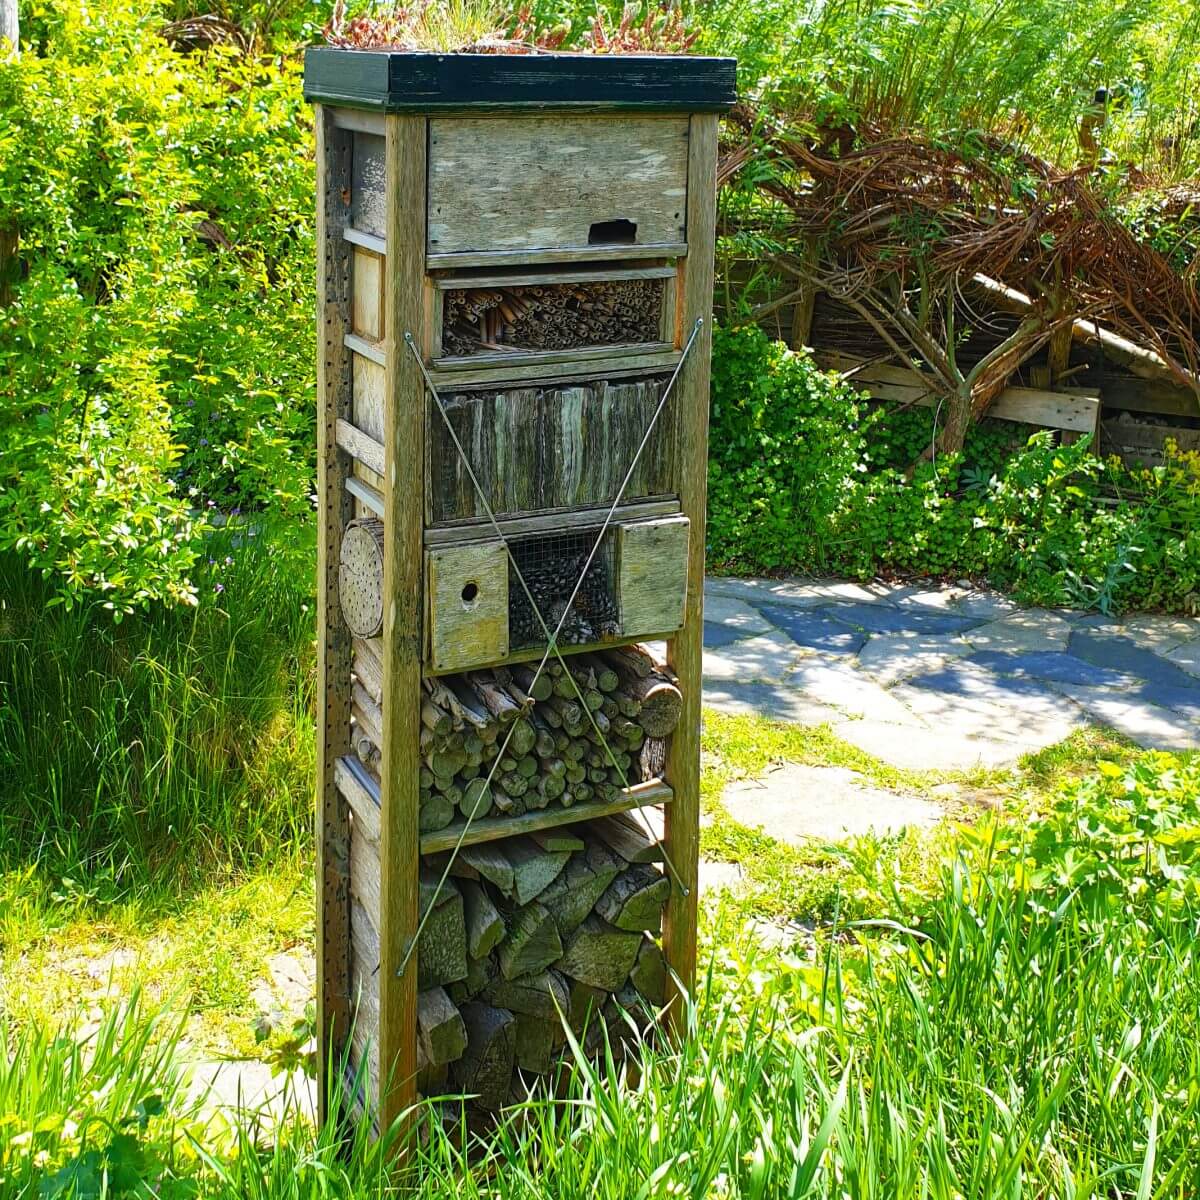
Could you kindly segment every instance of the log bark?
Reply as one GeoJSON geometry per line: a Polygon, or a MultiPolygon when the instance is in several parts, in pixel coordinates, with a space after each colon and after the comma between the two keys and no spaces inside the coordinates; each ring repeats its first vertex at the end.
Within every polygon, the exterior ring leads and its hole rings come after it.
{"type": "Polygon", "coordinates": [[[471,958],[476,960],[485,958],[505,935],[506,926],[500,913],[480,884],[469,881],[463,881],[458,885],[463,898],[467,943],[467,950],[471,958]]]}
{"type": "Polygon", "coordinates": [[[497,956],[501,974],[508,981],[540,971],[558,961],[563,953],[563,947],[553,917],[541,904],[533,902],[513,912],[508,922],[508,935],[498,949],[497,956]]]}
{"type": "Polygon", "coordinates": [[[518,904],[525,905],[541,894],[554,880],[565,867],[569,855],[567,851],[551,852],[544,851],[531,838],[523,837],[504,842],[504,852],[513,868],[515,898],[518,904]]]}
{"type": "Polygon", "coordinates": [[[635,962],[641,940],[640,934],[617,929],[594,914],[590,914],[568,940],[565,951],[555,965],[562,973],[581,982],[610,991],[615,991],[625,982],[635,962]]]}
{"type": "Polygon", "coordinates": [[[670,892],[670,881],[652,866],[635,865],[620,873],[596,903],[595,911],[617,929],[639,932],[643,931],[658,932],[661,926],[662,912],[670,892]]]}
{"type": "Polygon", "coordinates": [[[437,987],[419,993],[417,1019],[419,1040],[427,1062],[435,1067],[460,1058],[467,1046],[467,1034],[460,1012],[442,987],[437,987]]]}
{"type": "Polygon", "coordinates": [[[450,1074],[455,1086],[464,1092],[475,1094],[477,1105],[486,1110],[493,1111],[501,1107],[508,1097],[515,1060],[515,1018],[511,1012],[472,1000],[462,1007],[462,1017],[467,1034],[467,1046],[465,1054],[452,1065],[450,1074]]]}
{"type": "Polygon", "coordinates": [[[596,843],[589,843],[583,853],[573,854],[559,877],[541,893],[539,900],[552,914],[561,937],[565,938],[580,925],[616,877],[619,867],[617,860],[603,847],[596,843]]]}

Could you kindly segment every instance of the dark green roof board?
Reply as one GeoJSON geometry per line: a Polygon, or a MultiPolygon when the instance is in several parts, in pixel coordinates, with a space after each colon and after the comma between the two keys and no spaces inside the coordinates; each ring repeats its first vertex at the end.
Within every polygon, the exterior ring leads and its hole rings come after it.
{"type": "Polygon", "coordinates": [[[305,55],[304,94],[309,101],[386,112],[409,111],[432,112],[487,108],[565,108],[575,107],[672,111],[718,111],[730,108],[736,101],[736,60],[730,58],[656,55],[531,54],[523,55],[443,54],[319,47],[309,49],[305,55]]]}

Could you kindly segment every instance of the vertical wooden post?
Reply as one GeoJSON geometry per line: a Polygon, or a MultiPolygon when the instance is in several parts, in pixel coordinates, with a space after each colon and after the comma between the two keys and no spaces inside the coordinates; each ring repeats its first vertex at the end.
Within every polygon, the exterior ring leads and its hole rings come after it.
{"type": "Polygon", "coordinates": [[[426,127],[425,117],[389,115],[386,122],[387,236],[387,308],[385,350],[388,385],[385,416],[385,517],[382,754],[381,914],[379,1000],[379,1125],[384,1131],[416,1101],[417,956],[413,943],[418,923],[420,710],[423,628],[422,550],[424,475],[424,396],[421,375],[404,339],[409,330],[419,339],[423,326],[423,288],[425,245],[426,127]]]}
{"type": "MultiPolygon", "coordinates": [[[[678,452],[681,509],[691,522],[685,615],[682,628],[668,644],[668,663],[679,678],[683,699],[682,717],[670,742],[666,776],[675,794],[665,813],[665,848],[679,878],[672,888],[664,925],[664,954],[680,985],[690,993],[695,981],[699,827],[700,725],[701,708],[707,449],[713,282],[713,230],[716,199],[717,115],[697,114],[690,117],[687,215],[688,253],[684,266],[680,329],[685,342],[699,316],[705,322],[681,374],[671,413],[678,452]]],[[[670,1011],[677,1028],[687,1019],[678,995],[670,1011]]]]}
{"type": "Polygon", "coordinates": [[[342,340],[348,330],[352,259],[342,233],[347,222],[352,148],[351,135],[335,127],[330,110],[318,105],[315,112],[316,138],[318,285],[318,504],[318,694],[316,831],[319,922],[317,932],[318,1077],[320,1116],[324,1121],[330,1084],[328,1067],[339,1062],[348,1030],[349,924],[349,809],[334,782],[335,760],[349,752],[351,637],[342,617],[338,600],[338,559],[342,530],[353,515],[351,498],[345,487],[351,460],[336,444],[336,421],[351,417],[351,360],[342,340]]]}

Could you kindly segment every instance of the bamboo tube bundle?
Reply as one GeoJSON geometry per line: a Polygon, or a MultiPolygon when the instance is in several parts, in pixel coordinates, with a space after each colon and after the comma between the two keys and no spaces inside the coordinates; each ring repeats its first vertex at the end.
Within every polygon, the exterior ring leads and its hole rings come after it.
{"type": "Polygon", "coordinates": [[[541,285],[516,285],[506,288],[465,288],[446,291],[443,312],[443,353],[459,356],[510,349],[516,352],[557,350],[591,346],[650,343],[660,341],[660,322],[665,292],[663,279],[635,279],[541,285]]]}
{"type": "Polygon", "coordinates": [[[666,995],[666,966],[657,940],[670,887],[657,837],[625,816],[462,849],[452,860],[447,853],[427,859],[422,872],[422,909],[432,905],[432,921],[418,943],[420,1088],[426,1095],[444,1091],[472,1093],[476,1108],[493,1111],[523,1093],[533,1078],[550,1073],[567,1043],[564,1021],[589,1053],[602,1047],[606,1027],[616,1044],[629,1032],[621,1012],[630,1013],[648,1027],[666,995]],[[450,873],[437,897],[425,895],[447,869],[450,873]]]}
{"type": "MultiPolygon", "coordinates": [[[[420,831],[433,832],[462,819],[501,815],[517,816],[547,807],[616,799],[624,786],[662,777],[667,740],[679,720],[683,698],[674,680],[640,647],[626,647],[597,654],[575,654],[562,663],[552,658],[540,676],[530,665],[519,665],[426,679],[420,699],[420,831]]],[[[355,756],[378,783],[383,720],[379,699],[381,684],[377,642],[355,640],[351,743],[355,756]]]]}

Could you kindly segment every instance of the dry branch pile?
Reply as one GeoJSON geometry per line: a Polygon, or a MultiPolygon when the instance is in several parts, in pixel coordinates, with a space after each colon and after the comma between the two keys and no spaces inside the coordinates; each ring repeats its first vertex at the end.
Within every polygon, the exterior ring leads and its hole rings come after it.
{"type": "Polygon", "coordinates": [[[910,133],[896,135],[881,129],[814,131],[805,122],[764,122],[745,110],[733,113],[720,174],[727,184],[737,180],[746,162],[769,160],[772,169],[755,171],[753,185],[788,213],[796,251],[778,254],[774,263],[800,294],[822,291],[853,311],[901,364],[923,360],[937,389],[946,396],[957,447],[968,424],[984,415],[1017,368],[1059,335],[1082,341],[1097,323],[1110,335],[1106,347],[1128,355],[1133,370],[1147,371],[1200,394],[1200,299],[1194,271],[1179,274],[1164,255],[1136,237],[1112,211],[1086,168],[1064,171],[989,136],[973,134],[960,147],[910,133]],[[967,370],[954,353],[963,332],[999,304],[1020,316],[1014,330],[967,370]]]}
{"type": "MultiPolygon", "coordinates": [[[[666,741],[679,719],[683,699],[677,686],[646,652],[634,646],[566,658],[566,666],[552,659],[535,683],[535,666],[515,666],[426,679],[421,702],[420,831],[437,831],[462,818],[478,819],[493,814],[514,816],[556,805],[616,799],[623,787],[661,776],[666,741]]],[[[356,638],[352,703],[352,742],[356,756],[378,783],[382,721],[382,672],[378,643],[356,638]]]]}
{"type": "Polygon", "coordinates": [[[524,1095],[530,1077],[549,1073],[565,1040],[564,1018],[590,1052],[601,1046],[604,1026],[620,1020],[620,1008],[633,1013],[664,1002],[666,977],[663,955],[654,937],[660,930],[670,883],[656,864],[662,860],[659,844],[633,817],[622,814],[575,827],[463,848],[450,865],[450,878],[437,890],[448,860],[444,855],[425,860],[420,883],[421,912],[433,907],[418,946],[418,1034],[419,1088],[427,1095],[449,1090],[477,1095],[477,1106],[490,1111],[524,1095]]]}
{"type": "Polygon", "coordinates": [[[446,292],[443,317],[443,352],[448,355],[463,356],[499,351],[524,352],[658,342],[664,287],[663,279],[635,279],[594,282],[515,286],[506,288],[465,288],[446,292]]]}

